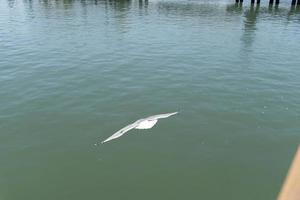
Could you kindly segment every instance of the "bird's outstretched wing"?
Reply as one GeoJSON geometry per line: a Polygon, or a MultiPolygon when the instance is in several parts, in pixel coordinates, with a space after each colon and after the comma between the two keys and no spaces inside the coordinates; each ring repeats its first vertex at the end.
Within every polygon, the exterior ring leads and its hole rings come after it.
{"type": "Polygon", "coordinates": [[[172,112],[174,113],[169,113],[161,114],[150,116],[145,119],[149,120],[155,120],[163,118],[165,118],[169,117],[178,113],[179,112],[172,112]]]}
{"type": "Polygon", "coordinates": [[[128,125],[125,127],[121,129],[109,137],[105,140],[100,143],[104,143],[117,138],[122,136],[124,134],[130,130],[136,128],[134,127],[138,126],[138,121],[137,121],[133,123],[128,125]]]}
{"type": "Polygon", "coordinates": [[[179,112],[175,112],[171,113],[161,114],[150,116],[146,118],[138,120],[135,122],[126,126],[115,133],[105,140],[100,143],[104,143],[122,136],[124,134],[130,130],[135,128],[140,129],[148,129],[153,127],[156,123],[158,119],[165,118],[169,117],[178,113],[179,112]]]}

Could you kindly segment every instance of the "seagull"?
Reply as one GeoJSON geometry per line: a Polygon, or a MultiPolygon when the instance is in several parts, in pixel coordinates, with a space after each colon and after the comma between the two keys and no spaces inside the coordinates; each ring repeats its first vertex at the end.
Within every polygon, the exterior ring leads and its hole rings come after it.
{"type": "Polygon", "coordinates": [[[169,113],[161,114],[150,116],[146,118],[140,119],[131,124],[128,125],[118,131],[109,137],[105,140],[101,142],[102,144],[109,141],[120,137],[127,132],[132,129],[149,129],[151,128],[157,123],[158,119],[167,118],[178,113],[179,112],[172,112],[174,113],[169,113]]]}

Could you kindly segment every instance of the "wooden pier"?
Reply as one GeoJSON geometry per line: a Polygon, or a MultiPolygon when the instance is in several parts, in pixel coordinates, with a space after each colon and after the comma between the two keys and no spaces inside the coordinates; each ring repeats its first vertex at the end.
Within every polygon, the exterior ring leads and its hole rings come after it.
{"type": "Polygon", "coordinates": [[[278,197],[278,200],[300,200],[300,146],[299,146],[289,171],[284,184],[283,185],[282,189],[278,197]]]}
{"type": "MultiPolygon", "coordinates": [[[[280,1],[281,0],[275,0],[275,1],[274,3],[274,0],[269,0],[269,5],[271,5],[271,6],[275,3],[275,5],[279,5],[280,1]]],[[[300,0],[292,0],[291,3],[291,5],[300,5],[300,0]]],[[[251,0],[251,4],[256,4],[254,3],[259,4],[260,4],[261,1],[259,0],[251,0]]],[[[244,0],[236,0],[236,3],[241,3],[242,5],[243,1],[244,0]]]]}

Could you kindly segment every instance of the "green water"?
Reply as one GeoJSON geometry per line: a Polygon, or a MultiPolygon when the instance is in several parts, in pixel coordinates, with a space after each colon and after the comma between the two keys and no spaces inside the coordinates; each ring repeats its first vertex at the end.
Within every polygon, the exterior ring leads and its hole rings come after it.
{"type": "Polygon", "coordinates": [[[259,8],[251,8],[248,1],[241,7],[234,5],[232,1],[186,1],[166,0],[132,1],[121,0],[95,1],[0,0],[0,200],[71,200],[94,199],[117,200],[121,199],[136,200],[172,199],[237,200],[270,200],[276,198],[295,150],[300,140],[300,9],[290,8],[290,1],[282,2],[278,8],[269,8],[264,0],[259,8]],[[155,127],[149,130],[133,130],[119,139],[103,145],[94,146],[95,142],[100,142],[122,127],[142,117],[179,110],[178,115],[159,121],[155,127]]]}

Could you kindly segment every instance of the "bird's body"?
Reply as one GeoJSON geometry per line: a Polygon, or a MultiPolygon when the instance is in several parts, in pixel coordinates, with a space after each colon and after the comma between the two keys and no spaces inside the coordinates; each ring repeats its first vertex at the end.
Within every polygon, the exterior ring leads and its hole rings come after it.
{"type": "Polygon", "coordinates": [[[140,122],[135,128],[136,129],[149,129],[153,127],[157,122],[159,120],[144,120],[140,122]]]}
{"type": "Polygon", "coordinates": [[[147,117],[148,118],[140,119],[138,120],[131,124],[130,124],[123,128],[118,131],[108,138],[105,140],[101,142],[104,143],[117,138],[120,137],[127,132],[132,129],[149,129],[151,128],[157,123],[158,119],[166,118],[176,114],[179,112],[174,112],[172,113],[160,114],[147,117]]]}

